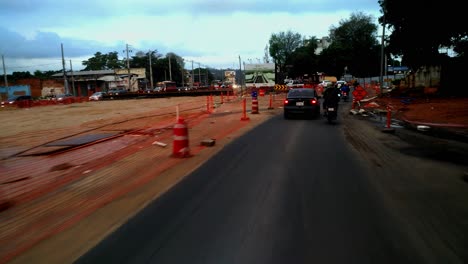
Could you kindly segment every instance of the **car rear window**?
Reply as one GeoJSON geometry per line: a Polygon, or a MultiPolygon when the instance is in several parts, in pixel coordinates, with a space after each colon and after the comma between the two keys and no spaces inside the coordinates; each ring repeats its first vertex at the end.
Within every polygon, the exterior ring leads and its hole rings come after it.
{"type": "Polygon", "coordinates": [[[312,89],[293,89],[289,91],[288,96],[289,97],[315,97],[315,91],[312,89]]]}

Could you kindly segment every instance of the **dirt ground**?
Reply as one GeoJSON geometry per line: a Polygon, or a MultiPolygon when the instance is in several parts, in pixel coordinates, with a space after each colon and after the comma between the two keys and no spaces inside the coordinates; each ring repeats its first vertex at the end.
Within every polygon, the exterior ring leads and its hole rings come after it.
{"type": "Polygon", "coordinates": [[[447,125],[458,124],[468,126],[468,98],[452,98],[448,99],[438,98],[426,98],[405,99],[399,98],[378,98],[373,101],[381,106],[385,106],[389,105],[392,109],[395,118],[402,118],[416,122],[431,123],[443,125],[447,125]]]}
{"type": "Polygon", "coordinates": [[[175,184],[228,143],[263,121],[279,113],[282,97],[275,100],[275,108],[267,111],[268,98],[264,97],[259,100],[260,115],[250,115],[249,120],[242,121],[242,98],[224,98],[225,104],[220,97],[214,97],[208,108],[206,97],[176,97],[168,98],[91,102],[18,109],[1,109],[0,166],[0,200],[8,202],[9,206],[0,213],[0,264],[21,254],[18,263],[64,263],[64,259],[79,255],[86,249],[82,245],[90,246],[111,230],[128,219],[134,212],[175,184]],[[76,136],[103,133],[118,133],[124,136],[57,155],[43,154],[47,144],[76,136]],[[189,139],[191,154],[190,159],[172,158],[172,129],[178,113],[187,123],[190,132],[189,139]],[[60,244],[50,247],[47,243],[54,243],[54,239],[44,240],[76,225],[79,231],[67,239],[83,241],[63,250],[61,255],[55,252],[45,253],[52,248],[58,248],[60,244]],[[83,228],[100,223],[104,226],[86,234],[79,227],[88,221],[94,223],[83,228]],[[206,147],[199,144],[203,139],[216,139],[216,146],[206,147]],[[125,194],[129,194],[115,209],[111,204],[125,194]],[[167,147],[157,146],[155,142],[165,143],[167,147]],[[99,213],[104,207],[111,211],[99,213]],[[116,216],[109,220],[108,214],[116,216]],[[140,188],[148,188],[145,193],[140,188]],[[101,218],[96,220],[89,215],[101,218]],[[29,250],[30,254],[22,254],[29,250]]]}
{"type": "MultiPolygon", "coordinates": [[[[162,109],[168,113],[172,112],[175,117],[178,105],[181,110],[196,107],[202,109],[206,107],[206,101],[191,97],[173,97],[175,98],[144,99],[91,102],[31,108],[0,108],[0,144],[4,144],[8,137],[36,131],[51,131],[68,127],[90,127],[109,123],[126,118],[126,115],[150,115],[162,109]]],[[[368,90],[368,95],[362,105],[363,107],[385,109],[389,105],[395,118],[403,118],[413,121],[440,124],[458,124],[468,126],[468,98],[437,98],[433,97],[423,98],[385,97],[377,97],[375,91],[368,90]]]]}
{"type": "Polygon", "coordinates": [[[181,110],[196,106],[201,108],[205,106],[205,100],[194,97],[172,97],[170,98],[142,99],[98,101],[94,101],[64,105],[41,106],[30,108],[24,108],[8,107],[0,109],[0,135],[1,143],[7,137],[19,135],[19,134],[45,130],[52,131],[66,127],[91,127],[97,125],[107,124],[136,115],[148,115],[162,110],[175,116],[178,104],[181,110]]]}

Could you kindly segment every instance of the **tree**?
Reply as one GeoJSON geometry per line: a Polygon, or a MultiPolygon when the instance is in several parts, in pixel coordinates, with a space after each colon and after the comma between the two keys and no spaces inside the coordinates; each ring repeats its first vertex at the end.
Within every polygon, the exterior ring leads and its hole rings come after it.
{"type": "Polygon", "coordinates": [[[376,37],[377,29],[377,25],[373,23],[373,17],[360,12],[351,13],[350,19],[341,20],[337,27],[331,26],[329,33],[331,44],[320,54],[319,63],[323,71],[330,75],[339,76],[343,74],[345,66],[354,76],[365,76],[378,75],[380,71],[380,60],[379,45],[376,37]]]}
{"type": "Polygon", "coordinates": [[[58,73],[62,73],[64,71],[59,70],[55,71],[50,70],[48,71],[44,71],[36,70],[34,73],[34,77],[40,78],[41,79],[45,79],[53,77],[51,76],[58,73]]]}
{"type": "MultiPolygon", "coordinates": [[[[182,73],[184,66],[184,62],[183,58],[176,54],[172,52],[170,52],[166,54],[166,58],[169,65],[170,63],[170,67],[172,78],[172,80],[180,84],[182,83],[182,73]]],[[[168,77],[170,76],[168,73],[168,77]]]]}
{"type": "Polygon", "coordinates": [[[316,37],[312,37],[303,40],[302,46],[297,48],[292,54],[290,58],[287,63],[288,65],[292,65],[292,67],[288,69],[288,76],[295,78],[296,77],[303,77],[304,74],[313,74],[319,71],[318,60],[318,56],[314,53],[317,48],[317,42],[318,42],[316,37]]]}
{"type": "Polygon", "coordinates": [[[396,55],[402,55],[402,63],[415,69],[425,65],[440,65],[441,61],[445,60],[446,55],[440,53],[441,48],[453,48],[458,51],[463,50],[463,42],[467,40],[468,30],[464,16],[465,11],[460,1],[450,0],[442,2],[418,0],[412,1],[412,5],[417,7],[417,12],[415,9],[406,7],[408,2],[401,0],[379,0],[382,15],[379,19],[380,23],[389,27],[391,33],[388,39],[388,43],[386,48],[389,53],[396,55]]]}
{"type": "Polygon", "coordinates": [[[106,56],[106,69],[111,69],[109,70],[118,69],[124,68],[124,64],[118,57],[118,52],[114,52],[116,51],[112,52],[109,52],[106,56]]]}
{"type": "Polygon", "coordinates": [[[96,52],[93,57],[89,58],[89,59],[82,62],[82,65],[85,66],[84,70],[110,70],[124,68],[124,63],[118,59],[118,52],[110,52],[107,54],[103,54],[100,52],[96,52]]]}
{"type": "Polygon", "coordinates": [[[299,47],[303,45],[303,40],[301,34],[293,32],[290,30],[286,32],[280,32],[276,34],[272,34],[269,41],[269,49],[270,55],[273,59],[275,64],[280,70],[280,71],[284,73],[286,68],[286,63],[290,58],[295,50],[299,47]]]}
{"type": "Polygon", "coordinates": [[[19,80],[33,77],[33,75],[28,71],[25,71],[21,72],[12,72],[12,74],[8,76],[12,76],[7,78],[14,80],[19,80]]]}

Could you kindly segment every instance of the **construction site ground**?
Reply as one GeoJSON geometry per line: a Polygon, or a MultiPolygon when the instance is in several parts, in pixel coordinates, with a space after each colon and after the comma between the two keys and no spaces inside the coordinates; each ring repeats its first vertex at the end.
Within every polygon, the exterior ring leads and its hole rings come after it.
{"type": "MultiPolygon", "coordinates": [[[[91,248],[142,208],[174,185],[231,141],[271,117],[282,113],[283,94],[271,96],[259,97],[259,114],[250,114],[251,100],[247,98],[246,103],[248,120],[240,120],[244,117],[242,97],[214,97],[214,108],[209,97],[181,97],[150,99],[115,100],[29,108],[1,109],[0,141],[0,196],[3,206],[0,216],[0,263],[69,263],[91,248]],[[184,119],[189,129],[190,156],[186,158],[172,158],[173,126],[178,115],[184,119]],[[214,146],[202,146],[201,141],[208,139],[216,141],[214,146]]],[[[408,98],[377,97],[370,89],[366,99],[367,109],[384,109],[391,104],[393,117],[416,123],[433,124],[464,132],[468,125],[467,114],[467,99],[451,98],[419,98],[408,101],[408,98]]]]}
{"type": "Polygon", "coordinates": [[[246,100],[246,111],[244,115],[242,98],[236,97],[187,97],[91,102],[42,107],[14,109],[2,109],[0,162],[1,187],[0,192],[4,207],[0,215],[0,263],[69,263],[94,245],[107,234],[120,225],[140,209],[175,184],[232,140],[266,119],[277,114],[281,109],[283,95],[277,95],[270,101],[268,96],[259,99],[259,114],[250,114],[251,99],[246,100]],[[190,156],[186,158],[173,157],[173,129],[177,115],[185,120],[189,133],[190,156]],[[94,137],[98,140],[80,145],[80,140],[94,137]],[[202,146],[201,141],[214,140],[214,146],[202,146]],[[69,149],[75,140],[78,144],[69,149]],[[249,120],[241,120],[245,115],[249,120]],[[64,240],[68,242],[64,248],[64,240]]]}

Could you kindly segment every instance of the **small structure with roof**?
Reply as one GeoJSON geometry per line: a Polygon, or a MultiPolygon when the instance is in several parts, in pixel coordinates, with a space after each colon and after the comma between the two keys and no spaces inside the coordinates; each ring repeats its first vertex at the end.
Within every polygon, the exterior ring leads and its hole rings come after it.
{"type": "MultiPolygon", "coordinates": [[[[111,89],[117,89],[124,88],[131,92],[135,92],[139,90],[139,80],[146,79],[146,72],[144,68],[130,68],[130,78],[127,69],[103,70],[65,72],[69,88],[71,93],[77,96],[89,96],[94,93],[103,91],[105,92],[111,89]],[[129,86],[129,79],[131,81],[129,86]]],[[[63,73],[58,73],[51,76],[57,79],[64,78],[63,73]]]]}

